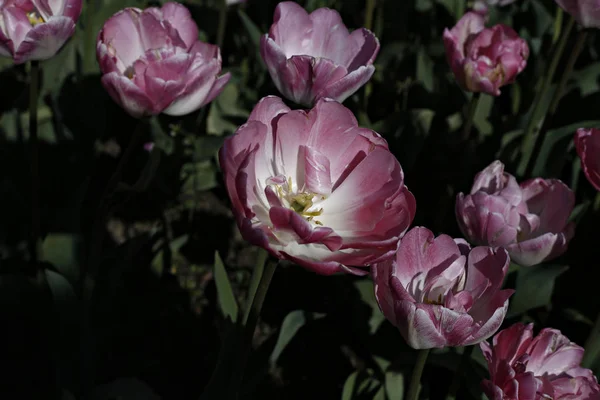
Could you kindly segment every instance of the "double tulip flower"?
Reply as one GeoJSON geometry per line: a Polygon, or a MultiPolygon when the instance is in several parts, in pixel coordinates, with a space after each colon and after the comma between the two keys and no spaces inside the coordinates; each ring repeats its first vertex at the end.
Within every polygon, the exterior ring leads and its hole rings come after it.
{"type": "Polygon", "coordinates": [[[73,34],[75,30],[76,22],[81,12],[82,0],[0,0],[0,56],[11,57],[17,65],[32,60],[43,60],[53,57],[58,51],[73,34]]]}

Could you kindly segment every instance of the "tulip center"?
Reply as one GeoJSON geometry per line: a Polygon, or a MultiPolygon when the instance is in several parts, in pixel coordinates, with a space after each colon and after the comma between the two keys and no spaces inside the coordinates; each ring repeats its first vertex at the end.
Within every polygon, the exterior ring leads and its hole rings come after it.
{"type": "Polygon", "coordinates": [[[289,176],[285,183],[274,184],[275,191],[284,206],[286,206],[302,216],[308,221],[316,224],[322,226],[322,223],[314,218],[320,216],[323,212],[323,208],[319,208],[314,203],[324,200],[325,196],[313,193],[301,191],[299,192],[294,191],[292,179],[289,176]]]}
{"type": "Polygon", "coordinates": [[[29,21],[32,26],[35,26],[42,23],[45,23],[45,20],[42,18],[43,17],[36,12],[34,11],[27,14],[27,16],[29,21]]]}

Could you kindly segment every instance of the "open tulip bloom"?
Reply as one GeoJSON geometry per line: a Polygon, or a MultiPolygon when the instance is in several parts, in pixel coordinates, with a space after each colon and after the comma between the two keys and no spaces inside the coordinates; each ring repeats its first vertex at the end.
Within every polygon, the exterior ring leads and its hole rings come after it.
{"type": "Polygon", "coordinates": [[[524,182],[519,185],[513,176],[504,172],[504,165],[499,161],[495,161],[476,175],[470,194],[459,193],[456,202],[456,215],[461,231],[472,243],[506,248],[512,260],[522,266],[531,266],[555,258],[566,251],[568,243],[574,234],[574,224],[567,221],[573,209],[575,200],[573,192],[560,180],[535,178],[524,182]]]}
{"type": "Polygon", "coordinates": [[[577,130],[575,137],[575,143],[578,154],[581,160],[581,166],[588,180],[596,189],[600,191],[600,129],[591,128],[591,129],[581,128],[577,130]]]}
{"type": "Polygon", "coordinates": [[[127,8],[117,13],[107,20],[98,36],[97,45],[97,57],[103,74],[102,83],[113,99],[134,117],[154,115],[161,113],[176,116],[187,114],[196,110],[210,102],[220,93],[230,77],[229,73],[219,77],[221,70],[221,59],[219,47],[198,40],[198,29],[187,8],[177,3],[166,3],[160,8],[152,7],[142,10],[135,8],[127,8]]]}
{"type": "Polygon", "coordinates": [[[514,82],[518,74],[526,67],[529,51],[527,43],[510,27],[502,24],[496,25],[490,28],[485,27],[485,16],[477,12],[467,12],[451,30],[445,29],[443,36],[447,59],[458,82],[464,89],[473,92],[481,92],[496,96],[500,95],[500,87],[514,82]]]}
{"type": "Polygon", "coordinates": [[[510,262],[507,252],[503,249],[494,249],[487,247],[471,248],[463,239],[453,239],[447,235],[441,235],[435,238],[432,232],[422,227],[415,227],[407,232],[401,242],[395,258],[375,264],[372,268],[376,298],[382,311],[388,320],[397,327],[408,344],[415,349],[441,348],[449,346],[464,346],[478,343],[494,334],[501,324],[507,312],[508,300],[514,290],[500,290],[510,262]]]}
{"type": "Polygon", "coordinates": [[[73,34],[75,30],[76,22],[81,12],[82,0],[0,0],[0,56],[12,57],[15,63],[19,64],[32,60],[43,60],[53,57],[58,51],[73,34]]]}
{"type": "Polygon", "coordinates": [[[262,37],[260,47],[261,55],[278,90],[287,98],[301,105],[311,106],[320,98],[330,98],[342,102],[366,83],[374,73],[375,68],[372,64],[379,50],[379,41],[372,32],[363,28],[349,33],[337,11],[326,8],[320,8],[309,14],[299,5],[294,2],[281,2],[276,7],[273,24],[268,33],[262,37]]]}
{"type": "Polygon", "coordinates": [[[320,100],[310,111],[290,110],[279,97],[269,96],[261,100],[254,108],[247,123],[241,126],[232,137],[227,138],[219,154],[220,164],[238,226],[244,238],[251,243],[262,247],[278,258],[290,260],[320,274],[331,274],[342,271],[363,275],[366,271],[357,267],[366,266],[393,256],[401,236],[412,222],[416,206],[413,196],[404,185],[402,167],[388,149],[387,142],[376,133],[368,129],[359,128],[353,115],[347,108],[332,100],[320,100]]]}
{"type": "Polygon", "coordinates": [[[585,350],[568,339],[557,330],[548,328],[542,329],[538,335],[534,337],[532,324],[527,325],[517,323],[495,335],[491,344],[483,341],[480,346],[489,368],[490,380],[484,380],[483,385],[484,392],[490,400],[536,400],[540,399],[565,400],[600,400],[600,387],[591,370],[579,367],[585,350]]]}

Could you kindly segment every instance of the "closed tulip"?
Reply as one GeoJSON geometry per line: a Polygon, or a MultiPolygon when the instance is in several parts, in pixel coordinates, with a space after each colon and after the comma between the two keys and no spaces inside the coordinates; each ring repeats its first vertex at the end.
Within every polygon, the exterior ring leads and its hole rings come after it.
{"type": "Polygon", "coordinates": [[[76,22],[80,16],[82,5],[82,0],[0,0],[0,56],[11,57],[17,65],[32,60],[44,60],[53,57],[73,34],[75,30],[76,22]]]}
{"type": "Polygon", "coordinates": [[[511,27],[501,24],[488,28],[484,27],[486,17],[479,12],[467,12],[451,30],[445,29],[443,36],[447,59],[458,83],[467,91],[476,92],[481,92],[496,96],[500,95],[500,87],[514,82],[518,74],[526,67],[529,51],[527,44],[511,27]]]}
{"type": "Polygon", "coordinates": [[[278,90],[288,99],[305,106],[312,106],[318,99],[329,98],[342,102],[366,83],[374,73],[373,62],[379,50],[379,42],[373,33],[366,29],[362,28],[349,33],[337,11],[326,8],[320,8],[309,14],[299,5],[294,2],[280,2],[276,8],[273,23],[268,33],[262,37],[260,47],[261,55],[278,90]]]}
{"type": "Polygon", "coordinates": [[[415,349],[441,348],[451,346],[464,346],[478,343],[494,334],[501,324],[506,314],[512,290],[500,290],[510,262],[507,252],[503,249],[494,249],[487,247],[470,248],[463,239],[453,239],[447,235],[441,235],[435,238],[432,232],[422,227],[415,227],[406,233],[394,258],[375,264],[372,268],[376,298],[382,311],[388,320],[397,327],[408,344],[415,349]]]}
{"type": "Polygon", "coordinates": [[[539,399],[566,400],[600,400],[600,387],[591,370],[579,367],[585,350],[571,341],[558,330],[548,328],[542,329],[538,335],[534,337],[532,324],[527,325],[517,323],[495,335],[491,344],[483,341],[480,346],[489,368],[490,380],[484,380],[482,385],[485,393],[490,400],[535,400],[539,399]]]}
{"type": "Polygon", "coordinates": [[[575,141],[577,152],[581,160],[581,166],[588,180],[596,189],[600,191],[600,129],[589,129],[581,128],[577,130],[575,137],[575,141]]]}
{"type": "Polygon", "coordinates": [[[575,203],[573,192],[560,180],[535,178],[524,182],[519,185],[513,176],[504,172],[504,165],[499,161],[495,161],[476,176],[470,194],[459,193],[456,202],[456,215],[461,232],[474,244],[506,248],[512,260],[523,266],[531,266],[554,258],[565,252],[569,241],[574,236],[574,223],[567,222],[575,203]]]}
{"type": "Polygon", "coordinates": [[[219,153],[220,164],[237,223],[243,237],[252,244],[265,248],[275,257],[292,261],[310,270],[327,275],[342,271],[358,274],[367,273],[362,267],[392,257],[397,247],[398,241],[413,219],[416,207],[414,197],[404,185],[402,168],[390,151],[385,140],[373,131],[358,127],[356,119],[348,109],[333,100],[321,100],[309,111],[289,109],[278,97],[271,96],[262,99],[254,108],[247,123],[241,126],[234,135],[226,139],[219,153]]]}
{"type": "Polygon", "coordinates": [[[130,114],[135,117],[154,115],[161,113],[176,116],[187,114],[196,110],[210,102],[220,93],[230,77],[228,73],[220,77],[221,59],[219,47],[198,40],[198,29],[189,12],[185,7],[177,3],[166,3],[160,8],[152,7],[142,10],[135,8],[127,8],[117,13],[107,20],[98,36],[97,45],[97,56],[103,76],[102,83],[113,99],[130,114]]]}

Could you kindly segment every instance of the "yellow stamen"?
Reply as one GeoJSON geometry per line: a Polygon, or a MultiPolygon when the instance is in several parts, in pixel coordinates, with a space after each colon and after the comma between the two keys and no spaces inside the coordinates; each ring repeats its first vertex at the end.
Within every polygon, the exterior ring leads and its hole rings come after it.
{"type": "Polygon", "coordinates": [[[39,15],[35,12],[32,12],[27,14],[28,19],[31,25],[34,26],[39,25],[37,24],[45,23],[45,20],[39,15]]]}

